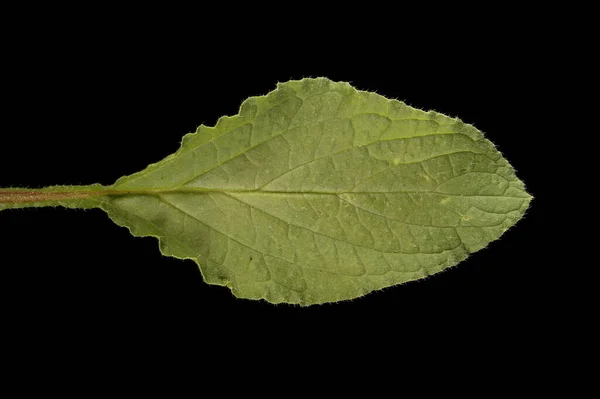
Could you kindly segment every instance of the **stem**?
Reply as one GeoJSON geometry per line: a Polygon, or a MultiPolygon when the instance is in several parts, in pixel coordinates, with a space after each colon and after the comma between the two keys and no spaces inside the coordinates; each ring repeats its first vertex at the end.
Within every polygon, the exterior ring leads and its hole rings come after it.
{"type": "Polygon", "coordinates": [[[59,192],[30,190],[16,191],[18,190],[0,191],[0,203],[25,203],[32,202],[53,201],[75,199],[82,199],[105,195],[106,191],[70,191],[59,192]]]}

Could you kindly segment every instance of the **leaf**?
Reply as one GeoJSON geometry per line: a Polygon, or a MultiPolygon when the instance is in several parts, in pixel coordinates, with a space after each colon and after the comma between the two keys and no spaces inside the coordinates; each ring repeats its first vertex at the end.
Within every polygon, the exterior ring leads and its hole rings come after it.
{"type": "MultiPolygon", "coordinates": [[[[246,99],[237,116],[221,118],[215,127],[200,126],[196,133],[185,135],[180,149],[174,154],[136,174],[120,178],[112,187],[47,188],[71,196],[31,201],[31,206],[54,204],[103,208],[117,224],[127,227],[134,235],[158,237],[162,254],[196,261],[207,283],[228,286],[237,297],[307,305],[351,299],[382,288],[429,276],[457,263],[502,235],[522,217],[531,200],[513,169],[483,134],[472,126],[433,111],[425,112],[373,93],[355,90],[351,85],[321,78],[286,82],[265,96],[246,99]]],[[[0,191],[0,208],[12,206],[1,198],[14,196],[0,191]]]]}

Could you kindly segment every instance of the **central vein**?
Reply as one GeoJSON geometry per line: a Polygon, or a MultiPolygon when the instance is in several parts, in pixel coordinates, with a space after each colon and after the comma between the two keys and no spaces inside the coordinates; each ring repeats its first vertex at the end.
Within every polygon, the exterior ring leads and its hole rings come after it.
{"type": "Polygon", "coordinates": [[[400,191],[386,192],[374,191],[370,192],[356,191],[321,191],[317,192],[287,191],[271,191],[252,189],[230,189],[188,188],[148,189],[141,189],[121,190],[108,188],[104,189],[96,189],[92,190],[74,190],[50,191],[46,189],[12,190],[0,190],[0,203],[26,203],[54,201],[63,201],[85,199],[107,196],[144,195],[155,195],[179,193],[185,194],[220,193],[231,193],[285,195],[333,195],[337,196],[345,194],[435,194],[443,196],[488,197],[511,197],[502,195],[461,195],[430,191],[400,191]]]}

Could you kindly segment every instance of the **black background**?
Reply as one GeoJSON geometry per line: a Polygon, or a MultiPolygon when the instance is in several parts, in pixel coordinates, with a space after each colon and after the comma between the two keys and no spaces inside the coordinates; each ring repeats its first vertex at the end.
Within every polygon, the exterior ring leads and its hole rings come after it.
{"type": "Polygon", "coordinates": [[[122,357],[125,349],[144,357],[160,348],[200,347],[206,352],[258,347],[290,353],[314,344],[342,354],[350,347],[367,352],[407,351],[432,346],[489,354],[514,353],[516,343],[527,352],[545,353],[537,337],[556,323],[562,296],[545,282],[554,260],[540,255],[548,251],[545,238],[552,230],[547,214],[547,174],[541,166],[547,158],[546,135],[554,129],[538,117],[558,86],[547,81],[561,73],[553,65],[555,39],[527,32],[526,22],[513,18],[510,24],[484,30],[487,20],[449,36],[444,29],[427,38],[397,26],[363,27],[353,19],[351,36],[332,33],[304,34],[312,22],[304,21],[304,31],[282,22],[262,25],[262,29],[219,33],[199,22],[181,30],[171,30],[155,20],[129,30],[130,19],[87,26],[88,20],[52,25],[25,40],[30,24],[12,31],[4,40],[3,100],[0,148],[0,187],[41,187],[57,184],[112,184],[118,177],[135,172],[177,150],[182,136],[202,124],[213,125],[221,115],[234,115],[245,98],[270,92],[278,81],[319,76],[351,82],[355,87],[402,100],[415,107],[456,116],[482,130],[512,164],[535,198],[527,215],[501,239],[454,268],[427,279],[379,291],[353,301],[305,308],[235,299],[226,288],[205,285],[195,263],[161,256],[154,238],[133,238],[126,229],[114,225],[101,210],[31,209],[0,212],[0,277],[2,328],[8,339],[28,354],[46,355],[49,360],[66,353],[71,361],[86,363],[88,358],[122,357]]]}

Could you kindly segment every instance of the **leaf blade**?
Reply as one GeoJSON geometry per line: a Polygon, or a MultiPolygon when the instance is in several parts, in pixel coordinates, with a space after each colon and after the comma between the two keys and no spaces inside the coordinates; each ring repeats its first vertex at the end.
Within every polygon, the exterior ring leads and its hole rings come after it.
{"type": "Polygon", "coordinates": [[[129,228],[136,235],[159,237],[163,254],[196,260],[207,283],[229,286],[236,296],[307,305],[355,298],[377,289],[421,278],[453,265],[500,236],[523,215],[531,199],[505,159],[477,129],[458,120],[433,112],[424,112],[372,93],[357,91],[349,85],[320,78],[287,82],[266,96],[247,99],[236,116],[221,118],[214,128],[201,126],[196,133],[185,136],[180,151],[136,174],[119,179],[111,189],[135,192],[106,200],[101,204],[114,221],[129,228]]]}

